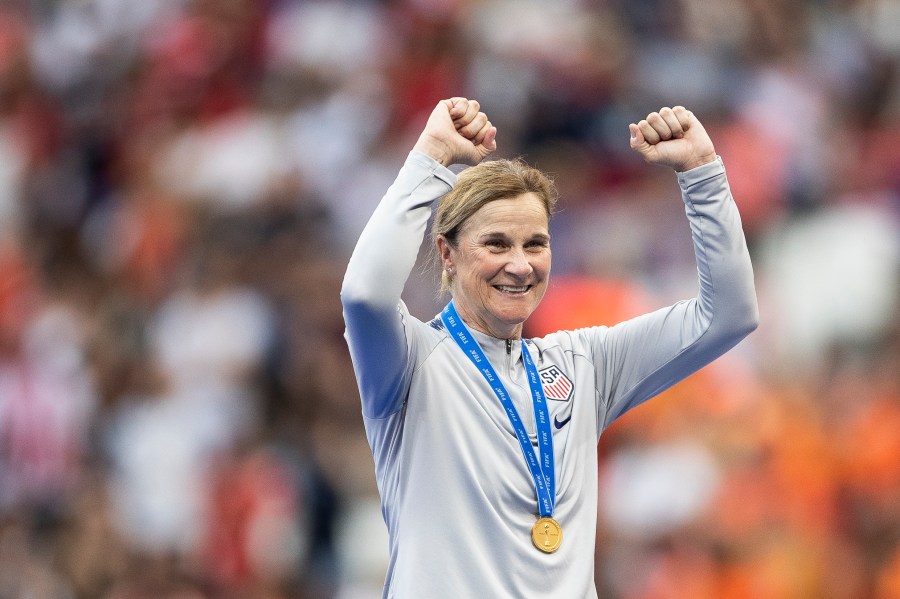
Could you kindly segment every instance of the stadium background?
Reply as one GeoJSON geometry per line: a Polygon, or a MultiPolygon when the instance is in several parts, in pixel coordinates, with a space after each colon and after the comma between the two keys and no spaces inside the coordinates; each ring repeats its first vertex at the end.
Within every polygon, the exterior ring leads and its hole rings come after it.
{"type": "MultiPolygon", "coordinates": [[[[753,254],[762,314],[761,328],[726,357],[614,424],[601,441],[601,496],[596,576],[603,599],[895,599],[900,597],[900,120],[900,5],[894,0],[562,0],[255,1],[251,0],[24,0],[0,3],[0,599],[362,599],[379,596],[387,548],[343,330],[337,293],[349,250],[437,99],[455,94],[478,98],[499,129],[500,156],[523,156],[556,176],[564,199],[554,225],[554,285],[530,332],[600,320],[607,324],[694,293],[691,246],[672,174],[643,164],[629,151],[626,124],[664,105],[685,104],[705,122],[727,167],[753,254]]],[[[426,318],[440,307],[424,262],[406,290],[412,312],[426,318]]]]}

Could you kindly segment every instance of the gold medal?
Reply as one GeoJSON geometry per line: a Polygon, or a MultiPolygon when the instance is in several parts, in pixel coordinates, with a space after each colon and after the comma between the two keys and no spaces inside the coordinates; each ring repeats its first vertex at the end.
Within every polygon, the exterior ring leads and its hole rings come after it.
{"type": "Polygon", "coordinates": [[[533,526],[531,535],[534,546],[541,551],[548,553],[554,552],[560,547],[562,539],[562,531],[559,523],[551,517],[541,517],[533,526]]]}

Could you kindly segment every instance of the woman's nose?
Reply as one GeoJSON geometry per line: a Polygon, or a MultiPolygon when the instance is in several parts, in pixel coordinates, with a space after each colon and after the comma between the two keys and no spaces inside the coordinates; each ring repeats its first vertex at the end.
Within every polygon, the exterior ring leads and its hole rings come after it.
{"type": "Polygon", "coordinates": [[[513,249],[506,266],[506,271],[520,277],[528,276],[534,270],[524,250],[520,249],[513,249]]]}

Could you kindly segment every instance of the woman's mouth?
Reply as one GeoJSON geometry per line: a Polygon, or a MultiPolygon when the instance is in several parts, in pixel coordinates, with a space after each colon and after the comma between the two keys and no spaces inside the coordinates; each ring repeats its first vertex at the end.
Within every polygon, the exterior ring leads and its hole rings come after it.
{"type": "Polygon", "coordinates": [[[530,285],[515,286],[507,285],[496,285],[493,287],[503,293],[510,294],[522,294],[527,292],[531,287],[530,285]]]}

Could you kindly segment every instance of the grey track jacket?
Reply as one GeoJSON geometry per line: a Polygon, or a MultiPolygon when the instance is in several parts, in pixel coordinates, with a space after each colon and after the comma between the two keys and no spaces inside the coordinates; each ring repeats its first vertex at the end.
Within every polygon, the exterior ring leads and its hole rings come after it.
{"type": "MultiPolygon", "coordinates": [[[[362,409],[389,536],[389,563],[383,597],[400,599],[459,598],[524,599],[572,599],[595,598],[594,563],[598,484],[597,444],[602,431],[621,414],[681,380],[727,351],[756,327],[758,315],[749,254],[721,160],[677,175],[691,230],[699,274],[699,296],[619,324],[559,332],[527,341],[545,386],[553,428],[557,496],[554,515],[564,530],[560,550],[547,555],[534,548],[529,535],[538,513],[534,485],[512,427],[491,388],[445,331],[439,317],[426,323],[409,314],[400,294],[416,259],[434,201],[453,187],[456,175],[427,156],[413,151],[365,228],[350,259],[341,294],[348,342],[362,400],[362,409]]],[[[535,444],[534,414],[519,345],[473,332],[507,388],[535,444]]]]}

